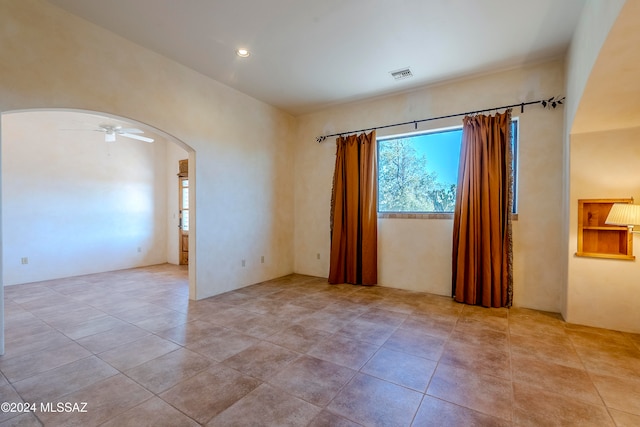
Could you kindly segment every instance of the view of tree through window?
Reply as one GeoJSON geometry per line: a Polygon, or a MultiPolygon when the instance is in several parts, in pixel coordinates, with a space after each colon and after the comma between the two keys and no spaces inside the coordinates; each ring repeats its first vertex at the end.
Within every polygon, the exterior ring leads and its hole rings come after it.
{"type": "Polygon", "coordinates": [[[457,174],[462,128],[452,130],[415,135],[398,138],[378,140],[379,186],[379,212],[452,212],[455,204],[457,174]]]}
{"type": "MultiPolygon", "coordinates": [[[[378,139],[378,211],[383,212],[453,212],[455,206],[456,190],[462,133],[462,127],[455,128],[399,137],[384,138],[378,139]]],[[[515,119],[512,123],[512,147],[516,148],[517,134],[517,127],[515,119]]],[[[514,172],[516,163],[514,150],[514,172]]]]}

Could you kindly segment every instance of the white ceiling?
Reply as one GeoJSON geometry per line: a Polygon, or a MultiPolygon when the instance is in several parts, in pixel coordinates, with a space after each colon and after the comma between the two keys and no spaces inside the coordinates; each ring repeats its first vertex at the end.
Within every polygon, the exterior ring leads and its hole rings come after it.
{"type": "Polygon", "coordinates": [[[513,67],[565,53],[586,0],[180,0],[49,0],[50,2],[244,93],[296,115],[313,112],[329,105],[412,89],[416,87],[493,70],[513,67]],[[396,82],[388,73],[409,66],[415,77],[396,82]],[[247,47],[252,55],[241,59],[234,52],[239,47],[247,47]]]}

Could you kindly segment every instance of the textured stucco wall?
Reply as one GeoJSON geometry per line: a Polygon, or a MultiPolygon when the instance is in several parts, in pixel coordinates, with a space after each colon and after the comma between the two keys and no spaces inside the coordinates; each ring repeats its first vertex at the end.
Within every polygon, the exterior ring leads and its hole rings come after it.
{"type": "Polygon", "coordinates": [[[635,261],[579,257],[575,256],[577,249],[577,200],[582,199],[613,198],[626,198],[633,197],[636,204],[640,202],[640,170],[638,166],[640,159],[640,127],[621,130],[572,135],[571,154],[571,174],[569,242],[569,277],[567,317],[569,322],[632,332],[640,333],[640,288],[639,284],[640,270],[640,239],[637,234],[633,238],[635,261]]]}
{"type": "MultiPolygon", "coordinates": [[[[425,118],[550,97],[564,92],[564,66],[562,60],[555,60],[507,71],[452,82],[397,95],[336,107],[300,118],[295,158],[295,268],[297,272],[321,276],[328,275],[329,243],[329,206],[335,155],[335,141],[330,139],[318,145],[314,138],[319,135],[425,118]]],[[[514,222],[514,304],[556,312],[560,310],[562,270],[561,259],[561,216],[557,211],[562,199],[562,150],[563,112],[546,110],[534,105],[521,114],[517,108],[512,115],[520,117],[520,134],[518,184],[518,221],[514,222]]],[[[382,285],[429,292],[450,296],[452,220],[430,219],[379,219],[379,281],[382,285]]],[[[420,124],[420,130],[438,128],[461,124],[462,117],[420,124]]],[[[377,135],[411,132],[414,126],[387,129],[377,135]]]]}
{"type": "MultiPolygon", "coordinates": [[[[632,332],[640,333],[640,289],[637,285],[640,272],[639,262],[576,257],[577,241],[577,204],[579,199],[634,197],[636,205],[640,196],[640,176],[637,165],[640,160],[638,141],[640,137],[640,105],[637,100],[640,89],[637,78],[640,67],[640,55],[637,48],[637,29],[640,24],[639,3],[634,0],[588,1],[572,41],[567,59],[568,103],[565,146],[566,196],[566,248],[567,264],[566,297],[562,312],[568,322],[632,332]]],[[[640,243],[636,234],[634,238],[636,257],[640,243]]]]}
{"type": "Polygon", "coordinates": [[[163,131],[191,147],[191,177],[195,185],[193,197],[195,202],[191,281],[198,289],[194,297],[200,298],[293,272],[293,207],[292,150],[291,145],[295,121],[293,117],[130,42],[39,0],[10,1],[1,0],[0,9],[0,112],[37,108],[66,108],[98,111],[136,120],[163,131]],[[246,259],[246,267],[242,267],[241,259],[246,259]],[[259,263],[264,254],[265,264],[259,263]]]}

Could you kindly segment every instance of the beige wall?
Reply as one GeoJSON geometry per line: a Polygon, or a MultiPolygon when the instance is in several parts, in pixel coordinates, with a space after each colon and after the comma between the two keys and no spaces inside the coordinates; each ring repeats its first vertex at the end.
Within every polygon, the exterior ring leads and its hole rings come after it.
{"type": "MultiPolygon", "coordinates": [[[[637,165],[640,161],[640,127],[628,129],[575,135],[571,139],[571,174],[569,256],[569,279],[567,320],[575,323],[633,332],[640,332],[640,265],[637,259],[633,261],[576,257],[577,243],[577,199],[604,198],[634,198],[636,203],[640,203],[640,169],[637,165]]],[[[637,258],[640,248],[640,237],[634,234],[634,253],[637,258]]]]}
{"type": "MultiPolygon", "coordinates": [[[[637,30],[640,18],[637,12],[638,3],[621,0],[587,2],[567,58],[568,106],[565,129],[566,221],[566,299],[562,308],[563,315],[568,322],[640,333],[640,289],[637,285],[640,272],[638,262],[576,257],[577,241],[577,200],[583,198],[601,198],[634,197],[637,204],[640,197],[640,175],[638,168],[640,153],[637,142],[640,136],[640,106],[635,95],[640,89],[637,76],[640,71],[640,53],[637,49],[637,30]]],[[[637,257],[640,241],[634,235],[635,253],[637,257]]]]}
{"type": "Polygon", "coordinates": [[[196,224],[192,255],[198,254],[190,278],[197,286],[197,299],[293,272],[293,187],[291,138],[295,124],[294,118],[278,110],[112,34],[39,0],[0,1],[0,112],[36,108],[68,108],[98,111],[136,120],[161,130],[184,142],[193,150],[192,177],[195,181],[196,224]],[[261,255],[265,255],[265,264],[259,264],[261,255]],[[246,268],[241,266],[241,259],[246,259],[246,268]]]}
{"type": "MultiPolygon", "coordinates": [[[[321,144],[315,143],[315,137],[324,134],[443,115],[549,97],[564,92],[564,68],[562,60],[558,60],[454,82],[398,95],[335,107],[321,112],[300,117],[295,156],[295,268],[297,272],[320,276],[328,275],[329,227],[329,206],[335,154],[335,140],[328,140],[321,144]]],[[[514,117],[520,116],[519,178],[518,199],[519,220],[514,223],[514,305],[559,312],[561,299],[562,219],[557,209],[562,203],[562,152],[563,112],[544,110],[539,106],[526,108],[524,115],[514,110],[514,117]]],[[[452,220],[412,219],[379,219],[379,281],[382,285],[450,295],[451,241],[452,220]]],[[[420,124],[420,130],[461,124],[461,118],[420,124]]],[[[377,135],[410,132],[413,127],[387,129],[377,135]]]]}
{"type": "Polygon", "coordinates": [[[574,34],[570,48],[567,54],[567,66],[566,83],[567,88],[566,115],[567,131],[570,130],[579,107],[583,92],[587,84],[589,77],[603,45],[626,0],[593,0],[586,3],[574,34]]]}

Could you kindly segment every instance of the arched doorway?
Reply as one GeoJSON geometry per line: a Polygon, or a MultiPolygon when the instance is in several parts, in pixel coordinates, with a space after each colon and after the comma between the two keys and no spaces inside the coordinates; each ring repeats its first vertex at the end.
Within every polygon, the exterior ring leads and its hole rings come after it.
{"type": "MultiPolygon", "coordinates": [[[[5,261],[10,255],[12,265],[2,266],[6,284],[22,283],[171,261],[169,256],[172,238],[177,249],[177,216],[168,209],[170,194],[175,194],[176,172],[170,171],[169,162],[177,169],[177,158],[186,157],[191,165],[195,164],[195,150],[168,133],[135,120],[107,113],[83,110],[57,109],[34,109],[3,112],[0,143],[3,153],[2,183],[6,190],[3,196],[3,244],[5,261]],[[100,125],[139,129],[142,133],[136,135],[154,138],[153,144],[119,135],[109,136],[104,132],[97,132],[100,125]],[[34,184],[29,180],[41,180],[40,194],[30,198],[37,201],[24,205],[25,184],[34,184]],[[16,154],[15,159],[4,150],[12,139],[16,154]],[[8,246],[17,241],[22,241],[19,248],[8,246]],[[47,225],[42,220],[44,216],[52,219],[47,225]],[[74,259],[73,266],[61,259],[74,259]],[[21,162],[16,159],[20,156],[31,161],[21,162]],[[31,239],[23,238],[30,233],[31,239]]],[[[192,252],[189,268],[189,296],[195,299],[195,252],[192,252]]],[[[196,235],[195,221],[191,220],[191,234],[196,235]]],[[[192,197],[189,202],[194,213],[196,199],[192,197]]]]}

